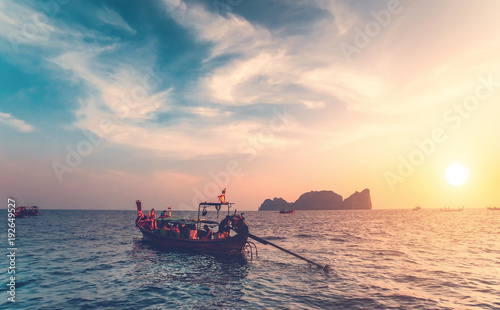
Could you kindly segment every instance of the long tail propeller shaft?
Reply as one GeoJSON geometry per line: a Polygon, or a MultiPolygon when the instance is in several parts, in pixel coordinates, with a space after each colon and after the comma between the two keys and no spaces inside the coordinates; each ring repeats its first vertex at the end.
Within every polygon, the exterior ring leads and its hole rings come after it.
{"type": "Polygon", "coordinates": [[[265,245],[270,245],[279,249],[289,254],[306,261],[307,262],[311,265],[313,265],[321,269],[326,273],[328,273],[330,268],[329,268],[328,264],[323,266],[315,262],[297,254],[290,251],[270,242],[266,240],[249,233],[248,236],[253,239],[265,245]]]}

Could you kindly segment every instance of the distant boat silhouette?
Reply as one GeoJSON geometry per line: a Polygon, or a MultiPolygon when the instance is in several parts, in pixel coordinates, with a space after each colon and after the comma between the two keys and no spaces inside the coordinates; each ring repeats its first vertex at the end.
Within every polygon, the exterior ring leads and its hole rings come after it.
{"type": "Polygon", "coordinates": [[[20,206],[15,209],[15,217],[24,218],[27,216],[38,216],[39,214],[38,210],[39,212],[38,206],[33,206],[28,208],[27,206],[20,206]]]}
{"type": "Polygon", "coordinates": [[[295,213],[295,209],[291,210],[287,210],[281,209],[280,212],[280,214],[285,214],[289,213],[290,214],[295,213]]]}
{"type": "Polygon", "coordinates": [[[494,210],[499,211],[500,211],[500,207],[487,207],[487,209],[491,211],[496,211],[494,210]]]}
{"type": "Polygon", "coordinates": [[[413,208],[413,211],[417,211],[423,209],[419,206],[417,206],[413,208]]]}
{"type": "Polygon", "coordinates": [[[451,207],[441,208],[440,211],[443,212],[456,212],[463,211],[464,207],[463,206],[460,208],[449,208],[451,207]]]}

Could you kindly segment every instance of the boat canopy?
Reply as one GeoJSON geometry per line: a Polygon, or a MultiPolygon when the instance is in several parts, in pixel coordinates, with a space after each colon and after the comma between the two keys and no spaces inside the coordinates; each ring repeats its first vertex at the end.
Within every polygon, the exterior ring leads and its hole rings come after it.
{"type": "Polygon", "coordinates": [[[225,202],[225,203],[218,202],[218,203],[207,202],[203,202],[199,204],[199,207],[215,207],[216,210],[220,210],[223,205],[228,207],[229,209],[234,203],[225,202]]]}
{"type": "Polygon", "coordinates": [[[227,214],[230,215],[230,209],[234,203],[231,203],[223,201],[225,202],[220,202],[216,203],[212,202],[205,202],[199,203],[198,212],[198,217],[197,221],[198,225],[198,230],[199,228],[200,230],[202,221],[201,216],[203,216],[207,215],[208,211],[207,209],[209,209],[212,207],[214,207],[217,213],[217,219],[215,223],[218,224],[220,221],[219,217],[219,213],[221,209],[222,206],[227,206],[227,214]]]}
{"type": "Polygon", "coordinates": [[[156,220],[160,222],[164,222],[180,224],[184,224],[188,225],[200,223],[213,224],[218,224],[218,222],[208,220],[204,219],[193,219],[175,218],[157,218],[156,220]]]}

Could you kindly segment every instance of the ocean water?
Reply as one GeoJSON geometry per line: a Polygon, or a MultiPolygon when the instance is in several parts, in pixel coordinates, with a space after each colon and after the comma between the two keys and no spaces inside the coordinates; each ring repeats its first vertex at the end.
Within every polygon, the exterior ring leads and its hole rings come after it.
{"type": "MultiPolygon", "coordinates": [[[[500,309],[500,212],[477,209],[466,209],[462,212],[440,212],[436,210],[298,211],[294,214],[280,214],[276,212],[245,212],[246,220],[252,233],[319,263],[331,265],[330,274],[311,267],[305,262],[268,245],[257,244],[259,259],[249,259],[158,250],[142,240],[142,236],[134,226],[136,211],[41,210],[41,216],[16,219],[16,303],[9,302],[6,290],[8,258],[4,255],[1,264],[3,287],[0,302],[0,309],[489,309],[500,309]]],[[[7,253],[7,216],[1,237],[7,253]]]]}

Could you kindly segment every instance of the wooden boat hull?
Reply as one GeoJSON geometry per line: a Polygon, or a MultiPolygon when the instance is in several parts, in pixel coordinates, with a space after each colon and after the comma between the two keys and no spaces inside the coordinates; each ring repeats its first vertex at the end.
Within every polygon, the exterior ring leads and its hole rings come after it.
{"type": "Polygon", "coordinates": [[[280,214],[291,214],[295,213],[295,210],[280,210],[280,214]]]}
{"type": "Polygon", "coordinates": [[[143,233],[143,239],[148,241],[166,250],[186,250],[221,254],[236,255],[242,255],[248,239],[248,235],[234,235],[236,236],[220,239],[212,239],[208,240],[198,239],[185,239],[169,237],[156,233],[137,225],[138,229],[143,233]]]}

